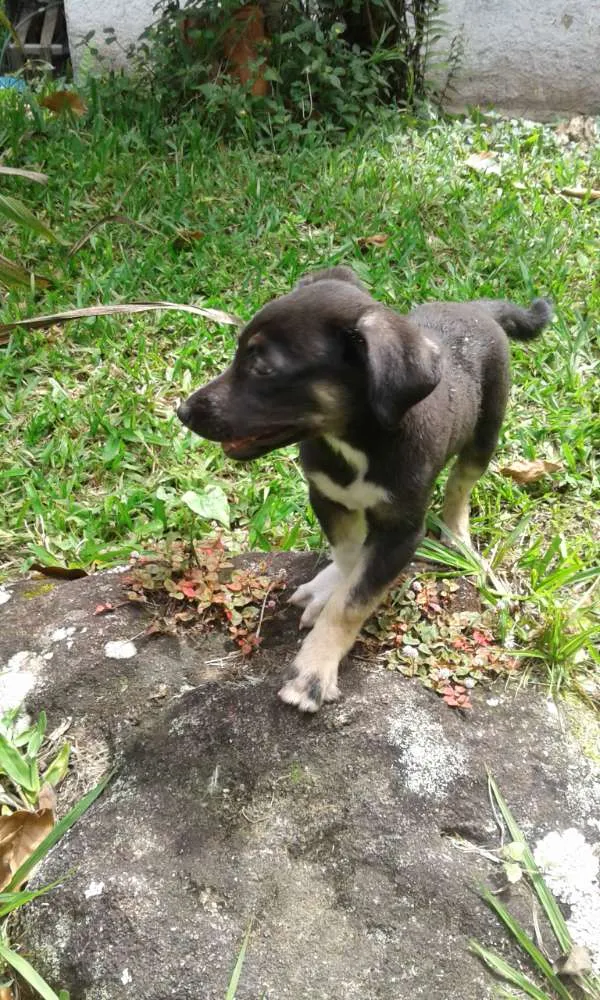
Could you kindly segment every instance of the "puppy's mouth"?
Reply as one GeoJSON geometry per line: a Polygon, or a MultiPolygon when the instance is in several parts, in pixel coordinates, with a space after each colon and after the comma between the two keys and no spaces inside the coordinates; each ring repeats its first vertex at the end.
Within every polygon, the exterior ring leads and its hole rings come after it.
{"type": "Polygon", "coordinates": [[[221,442],[223,450],[227,456],[237,460],[247,460],[255,458],[281,447],[297,442],[303,435],[297,426],[287,425],[262,434],[250,435],[242,438],[229,440],[221,442]]]}

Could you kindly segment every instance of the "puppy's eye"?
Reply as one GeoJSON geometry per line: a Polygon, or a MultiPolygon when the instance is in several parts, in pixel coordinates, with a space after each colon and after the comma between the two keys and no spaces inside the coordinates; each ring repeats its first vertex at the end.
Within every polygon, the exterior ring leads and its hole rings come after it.
{"type": "Polygon", "coordinates": [[[263,359],[257,358],[251,363],[251,374],[261,377],[266,377],[274,374],[274,369],[263,359]]]}
{"type": "Polygon", "coordinates": [[[247,371],[252,375],[263,377],[273,374],[273,368],[256,345],[250,345],[246,355],[247,371]]]}

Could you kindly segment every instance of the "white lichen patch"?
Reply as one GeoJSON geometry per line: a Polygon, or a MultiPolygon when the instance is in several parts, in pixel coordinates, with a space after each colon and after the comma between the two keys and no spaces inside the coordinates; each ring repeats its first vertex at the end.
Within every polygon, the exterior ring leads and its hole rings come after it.
{"type": "Polygon", "coordinates": [[[93,898],[102,895],[104,888],[104,882],[96,882],[92,880],[89,886],[84,892],[84,897],[87,899],[93,898]]]}
{"type": "Polygon", "coordinates": [[[123,985],[127,985],[132,982],[132,977],[128,969],[125,968],[122,973],[120,978],[123,985]]]}
{"type": "Polygon", "coordinates": [[[0,605],[7,603],[11,598],[11,593],[4,587],[0,585],[0,605]]]}
{"type": "Polygon", "coordinates": [[[104,653],[107,658],[120,659],[125,659],[133,657],[137,654],[137,649],[135,645],[132,641],[122,640],[114,640],[106,643],[104,647],[104,653]]]}
{"type": "Polygon", "coordinates": [[[38,655],[28,650],[23,650],[16,653],[9,659],[5,669],[0,674],[0,714],[10,710],[20,707],[31,690],[35,687],[38,674],[42,666],[42,661],[38,655]]]}
{"type": "Polygon", "coordinates": [[[464,748],[449,741],[440,724],[432,721],[426,712],[414,709],[410,714],[400,716],[389,720],[388,738],[390,743],[400,750],[399,765],[407,788],[413,793],[435,799],[440,799],[444,797],[450,785],[467,770],[468,755],[464,748]]]}
{"type": "Polygon", "coordinates": [[[76,631],[76,626],[69,626],[67,627],[61,627],[54,630],[51,635],[50,638],[52,642],[58,642],[63,641],[70,638],[76,631]]]}
{"type": "Polygon", "coordinates": [[[597,853],[598,845],[594,846],[588,843],[581,831],[571,828],[560,833],[554,830],[538,842],[534,850],[534,857],[543,874],[549,888],[560,901],[569,905],[571,912],[567,924],[575,943],[588,948],[595,973],[600,971],[600,887],[598,879],[600,868],[600,858],[597,853]]]}

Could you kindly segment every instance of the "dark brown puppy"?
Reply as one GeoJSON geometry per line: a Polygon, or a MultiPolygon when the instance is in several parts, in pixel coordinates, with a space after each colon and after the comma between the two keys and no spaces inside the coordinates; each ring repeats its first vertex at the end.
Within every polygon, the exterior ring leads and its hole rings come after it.
{"type": "Polygon", "coordinates": [[[337,267],[305,277],[289,295],[269,302],[243,329],[232,365],[219,377],[192,394],[178,409],[179,419],[195,433],[221,443],[226,454],[238,460],[254,459],[278,447],[298,442],[312,505],[333,548],[333,562],[292,596],[292,602],[304,607],[301,625],[311,627],[279,696],[301,710],[313,712],[338,696],[338,664],[352,646],[361,627],[411,557],[423,535],[424,518],[435,478],[452,456],[458,455],[446,488],[443,517],[450,532],[469,543],[469,492],[485,470],[496,445],[509,391],[509,354],[507,336],[526,340],[535,336],[551,318],[551,306],[537,298],[527,310],[503,301],[425,304],[404,317],[373,300],[350,269],[337,267]]]}

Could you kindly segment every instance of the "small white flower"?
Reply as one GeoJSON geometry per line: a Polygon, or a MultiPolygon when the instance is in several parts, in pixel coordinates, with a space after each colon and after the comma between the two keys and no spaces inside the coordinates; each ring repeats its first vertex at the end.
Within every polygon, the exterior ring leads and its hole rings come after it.
{"type": "Polygon", "coordinates": [[[418,658],[418,650],[413,646],[406,645],[402,647],[402,654],[406,657],[411,658],[409,659],[414,659],[418,658]]]}

